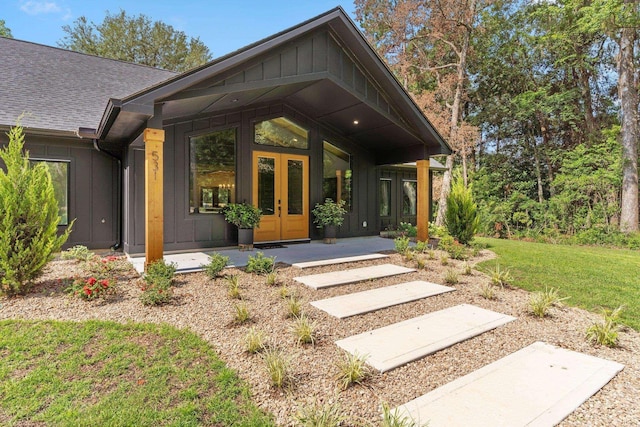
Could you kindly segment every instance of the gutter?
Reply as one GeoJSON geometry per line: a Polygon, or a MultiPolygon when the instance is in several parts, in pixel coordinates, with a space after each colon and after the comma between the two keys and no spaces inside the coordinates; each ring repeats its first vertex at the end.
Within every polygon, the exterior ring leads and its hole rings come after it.
{"type": "Polygon", "coordinates": [[[116,251],[122,247],[122,210],[123,184],[122,175],[123,173],[122,160],[109,152],[100,148],[99,143],[95,129],[83,128],[79,128],[76,134],[81,139],[86,138],[92,140],[94,148],[99,152],[105,154],[117,162],[117,182],[116,187],[117,189],[116,204],[117,213],[116,218],[116,225],[117,241],[109,248],[113,251],[116,251]]]}

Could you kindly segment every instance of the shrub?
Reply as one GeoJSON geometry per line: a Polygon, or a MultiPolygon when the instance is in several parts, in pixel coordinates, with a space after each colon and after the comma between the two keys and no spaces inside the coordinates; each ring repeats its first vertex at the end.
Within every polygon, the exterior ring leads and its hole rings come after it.
{"type": "Polygon", "coordinates": [[[426,268],[426,261],[425,259],[421,257],[417,257],[416,259],[417,269],[421,270],[426,268]]]}
{"type": "Polygon", "coordinates": [[[587,340],[594,342],[600,345],[604,345],[610,347],[614,347],[617,345],[619,332],[623,327],[619,322],[619,318],[623,309],[623,305],[612,311],[604,309],[602,311],[602,322],[593,324],[587,329],[586,336],[587,340]]]}
{"type": "Polygon", "coordinates": [[[218,277],[221,271],[228,265],[229,257],[221,255],[220,253],[215,252],[211,257],[210,263],[203,265],[205,273],[212,279],[218,277]]]}
{"type": "Polygon", "coordinates": [[[322,228],[326,226],[341,226],[344,220],[344,216],[348,213],[344,207],[346,203],[343,199],[337,203],[327,197],[323,203],[317,203],[312,210],[312,214],[314,215],[314,222],[317,226],[317,228],[322,228]]]}
{"type": "Polygon", "coordinates": [[[417,241],[416,244],[413,249],[414,249],[415,252],[419,253],[423,253],[427,252],[428,248],[428,243],[423,241],[417,241]]]}
{"type": "Polygon", "coordinates": [[[472,266],[467,262],[465,262],[462,267],[462,274],[467,276],[472,274],[472,266]]]}
{"type": "Polygon", "coordinates": [[[300,408],[295,417],[301,427],[339,427],[346,420],[345,416],[341,414],[341,408],[338,402],[321,405],[316,402],[314,404],[300,408]]]}
{"type": "Polygon", "coordinates": [[[409,416],[402,415],[402,413],[396,408],[393,412],[387,403],[382,403],[382,418],[381,427],[414,427],[427,426],[429,423],[420,425],[409,416]]]}
{"type": "Polygon", "coordinates": [[[94,256],[93,252],[89,251],[87,247],[82,245],[76,245],[62,252],[61,253],[60,258],[66,260],[73,259],[83,261],[87,261],[94,256]]]}
{"type": "Polygon", "coordinates": [[[273,348],[266,350],[263,354],[263,358],[272,386],[280,388],[282,387],[291,381],[292,377],[290,370],[291,360],[290,358],[286,356],[282,350],[277,348],[273,348]]]}
{"type": "Polygon", "coordinates": [[[444,281],[445,279],[445,283],[452,285],[458,283],[458,272],[451,268],[446,270],[444,281]]]}
{"type": "Polygon", "coordinates": [[[450,236],[445,236],[439,241],[438,248],[442,250],[447,252],[453,259],[460,260],[468,258],[468,251],[466,247],[458,242],[454,240],[454,238],[450,236]]]}
{"type": "Polygon", "coordinates": [[[171,263],[167,264],[164,260],[160,259],[148,264],[146,270],[144,278],[147,283],[154,283],[159,280],[166,279],[171,284],[173,280],[177,267],[177,263],[171,263]]]}
{"type": "Polygon", "coordinates": [[[267,274],[273,271],[275,266],[275,257],[265,257],[262,252],[257,252],[256,256],[249,256],[245,270],[246,272],[250,273],[263,274],[267,274]]]}
{"type": "Polygon", "coordinates": [[[404,236],[403,237],[399,237],[395,239],[394,240],[394,244],[396,252],[401,255],[405,255],[407,252],[409,247],[409,243],[410,239],[408,237],[404,236]]]}
{"type": "Polygon", "coordinates": [[[300,316],[296,318],[293,325],[291,329],[293,333],[297,338],[298,344],[315,344],[315,332],[316,324],[308,318],[305,314],[301,314],[300,316]]]}
{"type": "Polygon", "coordinates": [[[292,296],[292,293],[289,288],[285,285],[284,285],[282,286],[281,286],[278,292],[280,298],[285,299],[290,298],[288,297],[292,296]]]}
{"type": "Polygon", "coordinates": [[[529,307],[532,314],[538,317],[545,317],[548,313],[548,309],[555,305],[557,305],[569,297],[560,298],[558,294],[558,290],[554,288],[545,288],[545,290],[531,294],[529,301],[529,307]]]}
{"type": "Polygon", "coordinates": [[[441,265],[446,266],[449,264],[449,255],[445,253],[441,255],[440,260],[441,261],[441,265]]]}
{"type": "Polygon", "coordinates": [[[464,183],[460,176],[457,176],[452,185],[450,193],[446,201],[447,207],[445,217],[445,223],[449,234],[457,239],[460,243],[465,244],[469,243],[477,232],[479,227],[479,218],[477,206],[473,199],[472,191],[470,187],[465,187],[464,183]]]}
{"type": "Polygon", "coordinates": [[[276,271],[272,271],[267,274],[266,281],[267,286],[273,286],[277,285],[278,282],[277,277],[277,273],[276,271]]]}
{"type": "Polygon", "coordinates": [[[357,353],[352,354],[350,353],[345,353],[343,358],[336,364],[338,369],[337,379],[342,389],[346,389],[353,384],[360,384],[371,375],[371,369],[366,363],[367,356],[360,355],[357,353]]]}
{"type": "Polygon", "coordinates": [[[234,304],[234,308],[235,312],[234,319],[237,323],[241,324],[249,321],[251,318],[248,307],[245,303],[237,303],[239,304],[234,304]]]}
{"type": "Polygon", "coordinates": [[[480,294],[483,298],[487,299],[492,300],[496,298],[496,286],[490,282],[486,282],[480,285],[480,294]]]}
{"type": "Polygon", "coordinates": [[[152,282],[146,282],[141,286],[142,292],[140,300],[143,305],[153,306],[165,304],[170,302],[172,297],[171,280],[164,277],[158,277],[152,282]]]}
{"type": "Polygon", "coordinates": [[[113,292],[115,285],[115,281],[108,279],[98,279],[92,276],[86,279],[82,278],[75,279],[67,289],[67,291],[74,296],[76,296],[86,300],[92,300],[102,298],[113,292]]]}
{"type": "Polygon", "coordinates": [[[57,235],[60,220],[58,203],[54,193],[54,186],[47,166],[42,162],[30,164],[28,151],[23,153],[24,141],[23,127],[19,123],[8,132],[9,144],[0,150],[0,157],[6,166],[6,172],[0,167],[0,292],[10,296],[27,293],[34,280],[41,274],[44,267],[60,249],[68,237],[73,225],[73,220],[62,235],[57,235]]]}
{"type": "Polygon", "coordinates": [[[241,299],[241,294],[240,292],[238,276],[236,275],[230,275],[225,278],[228,287],[227,292],[228,290],[228,296],[233,299],[241,299]]]}
{"type": "Polygon", "coordinates": [[[299,317],[302,312],[302,306],[300,301],[297,297],[293,296],[289,296],[286,301],[287,307],[287,312],[286,317],[291,318],[299,317]]]}
{"type": "Polygon", "coordinates": [[[403,236],[410,237],[416,237],[417,235],[417,226],[410,224],[412,223],[400,222],[398,229],[398,230],[403,236]]]}
{"type": "Polygon", "coordinates": [[[264,350],[266,346],[266,342],[267,338],[264,332],[251,327],[245,336],[244,340],[245,346],[245,350],[249,353],[254,354],[260,352],[264,350]]]}
{"type": "Polygon", "coordinates": [[[492,284],[501,286],[502,287],[511,283],[513,279],[508,269],[501,269],[500,265],[496,263],[493,269],[487,272],[490,277],[492,284]]]}

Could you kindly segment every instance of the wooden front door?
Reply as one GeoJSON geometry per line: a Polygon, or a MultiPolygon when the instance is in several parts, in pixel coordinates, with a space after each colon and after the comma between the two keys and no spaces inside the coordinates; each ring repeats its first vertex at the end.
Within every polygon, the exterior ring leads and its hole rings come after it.
{"type": "Polygon", "coordinates": [[[309,238],[309,156],[290,154],[253,151],[253,204],[262,210],[262,217],[259,227],[254,230],[254,242],[260,242],[305,239],[309,238]]]}

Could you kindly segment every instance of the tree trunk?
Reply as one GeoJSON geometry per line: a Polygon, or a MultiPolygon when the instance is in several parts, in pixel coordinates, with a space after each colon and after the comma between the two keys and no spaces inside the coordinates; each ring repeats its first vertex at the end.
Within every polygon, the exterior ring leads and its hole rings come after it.
{"type": "MultiPolygon", "coordinates": [[[[476,9],[476,0],[470,0],[468,12],[468,22],[464,23],[466,27],[462,44],[459,55],[459,61],[457,65],[457,79],[455,92],[451,110],[450,131],[449,140],[452,142],[456,141],[458,130],[458,125],[460,117],[462,100],[466,75],[466,64],[472,27],[476,9]]],[[[446,212],[446,201],[450,192],[452,170],[454,162],[453,155],[447,157],[446,166],[446,170],[443,177],[436,221],[436,226],[443,226],[446,212]]]]}
{"type": "MultiPolygon", "coordinates": [[[[635,80],[634,57],[635,28],[623,28],[620,35],[618,65],[618,92],[620,100],[623,174],[622,187],[620,225],[621,231],[628,233],[638,231],[639,210],[638,201],[638,153],[637,149],[638,133],[638,123],[637,118],[638,96],[635,80]]],[[[631,4],[634,0],[625,0],[626,4],[631,4]]]]}

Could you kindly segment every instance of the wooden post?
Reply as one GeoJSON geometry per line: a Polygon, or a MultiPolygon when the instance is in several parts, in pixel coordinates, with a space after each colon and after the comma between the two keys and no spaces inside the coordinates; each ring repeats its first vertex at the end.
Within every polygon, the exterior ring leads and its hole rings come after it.
{"type": "Polygon", "coordinates": [[[143,139],[145,146],[145,253],[146,257],[145,262],[145,269],[152,262],[163,258],[163,146],[165,134],[163,129],[146,128],[143,135],[143,139]]]}
{"type": "Polygon", "coordinates": [[[337,188],[336,203],[340,203],[342,199],[342,170],[336,170],[337,186],[337,188]]]}
{"type": "Polygon", "coordinates": [[[429,189],[430,185],[429,180],[429,159],[425,160],[418,160],[417,163],[417,239],[420,241],[427,242],[429,237],[428,227],[429,225],[429,216],[430,194],[429,189]]]}

